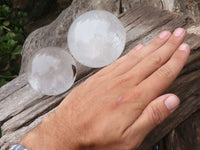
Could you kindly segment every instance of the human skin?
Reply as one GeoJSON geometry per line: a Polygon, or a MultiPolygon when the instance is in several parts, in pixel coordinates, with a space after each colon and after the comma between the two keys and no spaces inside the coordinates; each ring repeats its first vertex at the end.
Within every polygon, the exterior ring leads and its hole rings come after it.
{"type": "Polygon", "coordinates": [[[46,117],[38,127],[29,133],[22,140],[20,144],[30,150],[133,150],[137,149],[148,133],[155,127],[168,117],[179,105],[179,98],[172,93],[161,95],[176,78],[186,62],[190,52],[189,46],[183,42],[186,33],[184,29],[178,27],[172,35],[169,31],[164,31],[158,36],[147,46],[139,45],[137,46],[127,54],[108,66],[104,68],[89,78],[83,83],[73,90],[62,102],[55,111],[46,117]]]}

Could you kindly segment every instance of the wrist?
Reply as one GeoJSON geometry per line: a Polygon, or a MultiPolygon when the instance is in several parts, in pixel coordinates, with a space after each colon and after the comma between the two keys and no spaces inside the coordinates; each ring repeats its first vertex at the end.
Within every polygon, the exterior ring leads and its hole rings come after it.
{"type": "Polygon", "coordinates": [[[29,133],[24,137],[20,143],[23,146],[29,150],[48,150],[46,149],[52,150],[50,149],[55,150],[59,149],[59,150],[63,149],[70,150],[76,150],[79,148],[75,145],[77,144],[73,141],[72,143],[72,138],[64,131],[61,130],[64,129],[59,126],[61,126],[57,120],[59,118],[56,118],[54,113],[52,113],[52,114],[46,117],[38,127],[29,133]]]}

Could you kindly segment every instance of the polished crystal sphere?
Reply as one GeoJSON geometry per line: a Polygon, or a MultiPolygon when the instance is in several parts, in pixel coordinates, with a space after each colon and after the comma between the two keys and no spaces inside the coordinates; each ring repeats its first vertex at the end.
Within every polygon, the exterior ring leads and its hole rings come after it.
{"type": "Polygon", "coordinates": [[[71,53],[76,60],[82,64],[89,67],[96,68],[102,67],[107,65],[111,63],[117,59],[120,56],[124,49],[126,40],[126,33],[124,28],[122,24],[118,19],[117,17],[110,13],[106,11],[100,10],[95,10],[84,13],[80,16],[74,21],[70,27],[68,34],[68,45],[71,53]]]}
{"type": "Polygon", "coordinates": [[[28,65],[27,72],[28,76],[28,80],[32,88],[46,95],[57,95],[62,93],[68,90],[73,84],[75,80],[76,74],[76,65],[74,60],[71,55],[67,52],[60,48],[54,47],[48,47],[40,50],[35,54],[29,62],[28,65]]]}

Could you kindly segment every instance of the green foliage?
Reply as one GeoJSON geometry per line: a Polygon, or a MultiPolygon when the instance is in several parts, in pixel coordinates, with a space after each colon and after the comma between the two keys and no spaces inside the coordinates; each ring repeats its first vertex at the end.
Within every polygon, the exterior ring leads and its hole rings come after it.
{"type": "Polygon", "coordinates": [[[13,10],[8,6],[4,4],[0,6],[0,87],[5,84],[9,81],[16,77],[19,71],[21,58],[22,45],[23,45],[26,35],[25,27],[26,25],[26,18],[27,14],[23,12],[19,11],[18,12],[13,10]]]}

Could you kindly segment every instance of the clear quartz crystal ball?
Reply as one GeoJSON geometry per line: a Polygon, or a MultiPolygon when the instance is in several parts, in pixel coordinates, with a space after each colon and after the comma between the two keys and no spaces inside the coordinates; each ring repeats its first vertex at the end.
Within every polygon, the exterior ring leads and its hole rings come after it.
{"type": "Polygon", "coordinates": [[[89,67],[96,68],[102,67],[107,65],[111,63],[117,59],[120,56],[124,49],[126,40],[126,33],[124,28],[122,24],[118,19],[117,17],[110,13],[106,11],[100,10],[95,10],[84,13],[80,16],[74,21],[70,27],[68,34],[68,45],[71,53],[76,60],[82,64],[89,67]]]}
{"type": "Polygon", "coordinates": [[[60,48],[54,47],[48,47],[40,50],[32,57],[28,64],[27,72],[28,74],[28,80],[33,89],[42,93],[46,95],[57,95],[62,93],[68,90],[73,84],[75,80],[76,74],[76,65],[74,60],[71,55],[67,52],[60,48]]]}

